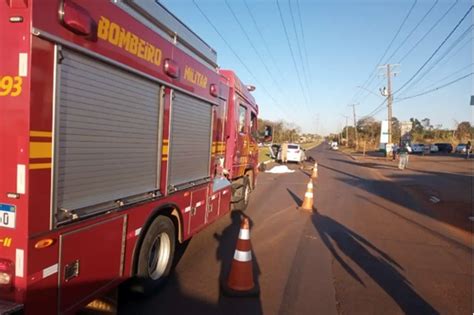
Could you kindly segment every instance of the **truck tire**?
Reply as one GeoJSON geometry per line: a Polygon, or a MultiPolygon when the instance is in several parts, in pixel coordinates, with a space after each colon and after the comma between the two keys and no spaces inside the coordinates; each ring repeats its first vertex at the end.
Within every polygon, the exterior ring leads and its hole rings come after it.
{"type": "Polygon", "coordinates": [[[241,185],[239,185],[239,187],[234,193],[234,200],[236,200],[237,201],[232,204],[232,209],[234,210],[238,210],[242,211],[246,210],[247,206],[248,206],[251,189],[251,188],[248,176],[244,176],[238,181],[241,181],[241,185]]]}
{"type": "Polygon", "coordinates": [[[170,272],[173,262],[176,240],[175,226],[170,218],[163,216],[158,216],[149,227],[143,240],[140,250],[138,258],[136,278],[138,283],[132,287],[133,291],[146,295],[149,295],[165,282],[170,272]]]}

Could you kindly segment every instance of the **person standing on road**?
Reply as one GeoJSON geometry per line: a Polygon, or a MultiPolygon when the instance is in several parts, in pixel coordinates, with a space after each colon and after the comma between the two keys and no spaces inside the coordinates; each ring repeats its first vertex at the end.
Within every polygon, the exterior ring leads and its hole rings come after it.
{"type": "Polygon", "coordinates": [[[399,149],[398,145],[396,144],[394,144],[392,150],[392,160],[395,161],[397,156],[397,152],[399,149]]]}
{"type": "Polygon", "coordinates": [[[471,143],[469,140],[466,145],[466,157],[464,158],[468,159],[470,158],[471,144],[471,143]]]}
{"type": "Polygon", "coordinates": [[[288,141],[287,143],[286,141],[282,143],[281,148],[281,159],[282,163],[287,163],[287,159],[288,145],[288,141]]]}
{"type": "Polygon", "coordinates": [[[400,153],[399,164],[398,168],[402,170],[406,168],[408,163],[408,152],[409,152],[408,148],[408,144],[405,145],[400,148],[400,153]]]}

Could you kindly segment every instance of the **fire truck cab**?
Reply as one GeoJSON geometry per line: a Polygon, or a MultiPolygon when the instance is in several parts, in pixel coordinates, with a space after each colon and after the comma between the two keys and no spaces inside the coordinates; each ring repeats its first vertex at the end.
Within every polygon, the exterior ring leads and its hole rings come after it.
{"type": "Polygon", "coordinates": [[[9,314],[21,310],[26,314],[70,314],[88,303],[100,294],[130,278],[135,279],[136,287],[143,291],[152,291],[170,273],[176,244],[185,241],[233,208],[243,210],[248,202],[249,193],[255,186],[258,160],[257,133],[258,106],[250,93],[251,88],[244,85],[232,71],[219,70],[215,51],[158,2],[146,0],[97,1],[93,0],[0,0],[0,36],[2,40],[0,54],[0,313],[9,314]]]}

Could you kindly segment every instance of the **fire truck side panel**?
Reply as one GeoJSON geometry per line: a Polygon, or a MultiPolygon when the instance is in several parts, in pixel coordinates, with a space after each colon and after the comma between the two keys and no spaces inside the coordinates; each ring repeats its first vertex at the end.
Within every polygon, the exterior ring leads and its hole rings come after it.
{"type": "Polygon", "coordinates": [[[208,188],[206,187],[201,189],[193,191],[191,194],[191,206],[189,218],[189,234],[194,234],[201,229],[205,222],[207,210],[207,200],[208,188]]]}
{"type": "MultiPolygon", "coordinates": [[[[142,195],[156,190],[158,173],[157,166],[158,152],[159,102],[160,86],[155,83],[67,49],[62,49],[59,53],[61,57],[59,68],[57,116],[56,141],[57,165],[55,169],[57,178],[55,210],[59,211],[74,210],[80,216],[79,209],[103,204],[103,206],[84,210],[88,215],[93,212],[115,207],[115,201],[142,195]]],[[[60,220],[62,214],[68,219],[67,214],[60,212],[57,216],[60,220]]]]}
{"type": "Polygon", "coordinates": [[[31,17],[28,8],[24,5],[10,6],[8,1],[0,1],[0,36],[3,47],[0,51],[0,209],[0,257],[2,265],[8,264],[12,267],[9,271],[15,289],[0,285],[0,299],[22,300],[26,286],[26,260],[28,255],[26,238],[28,230],[29,174],[29,121],[31,42],[29,27],[31,17]]]}
{"type": "Polygon", "coordinates": [[[180,92],[174,92],[172,100],[171,117],[170,144],[168,178],[168,190],[171,191],[191,182],[208,181],[210,172],[210,162],[212,127],[212,108],[210,104],[197,99],[180,92]]]}
{"type": "Polygon", "coordinates": [[[160,183],[161,191],[166,195],[168,194],[167,187],[166,188],[168,177],[168,166],[169,148],[170,126],[170,118],[171,98],[172,90],[168,87],[163,87],[162,92],[163,93],[162,98],[163,105],[162,106],[162,121],[161,123],[162,127],[160,131],[163,134],[161,135],[162,141],[162,146],[160,166],[160,183]]]}
{"type": "Polygon", "coordinates": [[[32,37],[31,72],[31,103],[30,136],[30,151],[29,184],[31,188],[29,191],[29,209],[35,209],[29,212],[29,233],[32,235],[46,231],[50,228],[51,222],[50,208],[51,192],[52,138],[52,123],[53,115],[52,111],[53,95],[55,73],[54,44],[36,37],[32,37]]]}
{"type": "Polygon", "coordinates": [[[59,270],[60,282],[59,296],[60,312],[64,312],[75,305],[82,303],[98,291],[120,277],[123,271],[121,261],[123,247],[122,245],[125,240],[125,217],[121,216],[116,218],[93,225],[74,231],[70,233],[61,235],[60,240],[60,248],[61,252],[60,263],[61,269],[59,270]]]}

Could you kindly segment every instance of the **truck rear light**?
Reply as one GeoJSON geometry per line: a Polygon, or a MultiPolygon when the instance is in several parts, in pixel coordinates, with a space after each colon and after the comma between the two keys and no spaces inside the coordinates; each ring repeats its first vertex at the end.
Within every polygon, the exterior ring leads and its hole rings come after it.
{"type": "Polygon", "coordinates": [[[164,72],[169,76],[176,79],[177,78],[179,77],[179,67],[177,63],[170,59],[165,59],[164,64],[164,72]]]}
{"type": "Polygon", "coordinates": [[[219,92],[218,88],[216,84],[211,84],[210,87],[210,94],[215,97],[217,97],[219,93],[217,92],[219,92]]]}
{"type": "Polygon", "coordinates": [[[4,259],[0,259],[0,289],[8,289],[12,287],[13,283],[14,268],[14,264],[9,260],[4,259]]]}
{"type": "Polygon", "coordinates": [[[95,23],[91,16],[89,15],[88,11],[74,2],[70,0],[63,0],[62,5],[59,12],[61,21],[66,28],[77,34],[87,36],[91,35],[93,31],[95,23]]]}

